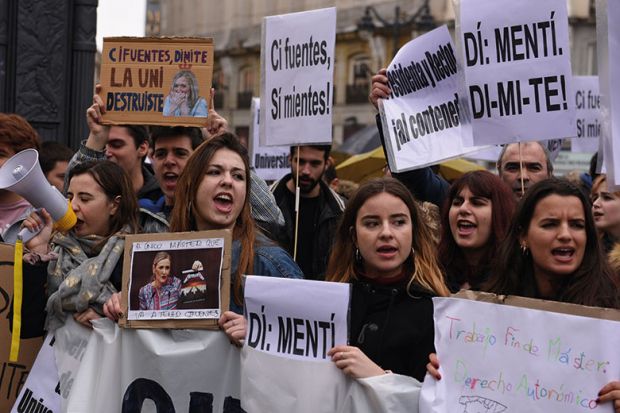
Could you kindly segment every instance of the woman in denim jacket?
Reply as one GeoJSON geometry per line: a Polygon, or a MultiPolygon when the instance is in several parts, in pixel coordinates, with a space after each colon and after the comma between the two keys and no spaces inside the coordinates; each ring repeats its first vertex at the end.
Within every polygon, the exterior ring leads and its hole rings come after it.
{"type": "MultiPolygon", "coordinates": [[[[248,274],[289,278],[302,278],[303,274],[290,255],[259,232],[251,216],[249,200],[250,188],[250,172],[247,151],[240,143],[237,137],[230,133],[224,133],[202,144],[194,151],[177,183],[175,205],[171,213],[170,232],[231,229],[233,233],[233,241],[231,267],[231,288],[230,311],[224,313],[220,322],[224,329],[231,326],[232,332],[239,332],[234,336],[236,343],[243,338],[240,334],[243,306],[243,296],[241,275],[248,274]]],[[[117,296],[106,304],[106,314],[109,318],[118,319],[120,308],[117,296]]]]}

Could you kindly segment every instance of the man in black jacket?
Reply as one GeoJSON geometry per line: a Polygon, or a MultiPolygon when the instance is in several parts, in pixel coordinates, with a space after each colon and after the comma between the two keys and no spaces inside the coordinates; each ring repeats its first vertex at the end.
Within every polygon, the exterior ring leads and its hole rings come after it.
{"type": "Polygon", "coordinates": [[[302,270],[306,279],[314,279],[323,280],[331,248],[331,244],[335,234],[338,221],[345,207],[344,200],[323,182],[322,177],[327,166],[327,162],[331,149],[330,145],[292,146],[289,157],[292,172],[273,184],[272,189],[276,201],[284,216],[285,225],[279,235],[278,239],[291,255],[296,255],[296,261],[302,270]],[[298,171],[299,178],[297,183],[300,189],[297,247],[295,250],[295,228],[296,224],[295,207],[296,176],[298,171]]]}

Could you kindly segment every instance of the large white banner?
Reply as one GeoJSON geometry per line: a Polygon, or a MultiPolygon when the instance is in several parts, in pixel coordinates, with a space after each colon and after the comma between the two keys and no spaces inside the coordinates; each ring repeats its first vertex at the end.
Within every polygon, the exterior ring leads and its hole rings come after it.
{"type": "Polygon", "coordinates": [[[457,38],[460,62],[464,66],[465,84],[461,94],[467,101],[465,105],[471,118],[471,129],[473,144],[480,145],[495,144],[576,136],[576,130],[568,31],[567,0],[460,0],[457,38]]]}
{"type": "Polygon", "coordinates": [[[348,344],[348,315],[350,291],[350,284],[307,280],[297,280],[255,276],[247,276],[245,284],[245,311],[248,321],[248,329],[246,335],[246,344],[255,349],[290,359],[319,361],[331,363],[331,358],[326,353],[334,346],[348,344]]]}
{"type": "Polygon", "coordinates": [[[107,319],[95,321],[95,328],[87,347],[79,350],[83,353],[81,366],[73,381],[66,411],[72,413],[104,413],[113,412],[130,413],[219,412],[224,413],[257,412],[284,413],[387,413],[416,410],[421,384],[409,377],[392,374],[359,380],[349,378],[332,363],[290,359],[266,353],[247,346],[241,350],[231,345],[224,333],[219,331],[193,330],[122,329],[107,319]]]}
{"type": "Polygon", "coordinates": [[[389,99],[381,100],[379,104],[389,162],[394,171],[399,172],[419,168],[457,157],[480,148],[466,147],[461,138],[458,86],[459,73],[453,45],[448,29],[444,25],[409,42],[399,50],[387,69],[388,82],[392,93],[389,99]]]}
{"type": "Polygon", "coordinates": [[[260,141],[260,98],[254,97],[251,104],[252,121],[250,128],[250,140],[249,144],[250,166],[254,168],[256,174],[264,180],[268,181],[273,180],[278,180],[291,171],[289,158],[290,150],[290,146],[269,147],[261,146],[260,141]]]}
{"type": "Polygon", "coordinates": [[[609,382],[620,378],[620,354],[617,349],[620,338],[620,322],[603,320],[454,298],[434,298],[435,322],[435,345],[441,365],[442,380],[425,380],[421,395],[420,412],[516,412],[567,413],[595,409],[599,411],[613,413],[613,406],[609,403],[597,406],[596,400],[600,389],[609,382]]]}
{"type": "Polygon", "coordinates": [[[336,8],[327,8],[312,11],[265,17],[262,29],[261,68],[261,101],[260,138],[261,145],[270,146],[321,143],[332,143],[332,114],[334,55],[336,20],[336,8]]]}
{"type": "Polygon", "coordinates": [[[620,9],[616,0],[597,0],[596,6],[597,16],[597,52],[603,123],[603,133],[601,149],[603,154],[604,168],[608,176],[608,185],[612,188],[620,189],[620,69],[618,65],[620,61],[620,28],[618,24],[620,17],[620,9]]]}
{"type": "Polygon", "coordinates": [[[53,335],[48,335],[45,340],[34,363],[26,381],[14,405],[11,410],[11,413],[36,412],[57,413],[61,413],[61,395],[58,371],[56,365],[56,360],[54,354],[53,339],[53,335]]]}
{"type": "Polygon", "coordinates": [[[81,367],[74,380],[66,412],[76,413],[139,412],[239,412],[240,398],[239,388],[240,380],[239,349],[233,346],[222,332],[205,330],[120,329],[117,325],[106,319],[95,321],[96,326],[83,357],[81,367]]]}
{"type": "Polygon", "coordinates": [[[599,81],[598,76],[573,76],[573,82],[575,99],[576,111],[577,136],[571,140],[571,152],[590,153],[598,152],[602,124],[600,106],[599,81]]]}
{"type": "Polygon", "coordinates": [[[332,363],[325,363],[288,359],[263,352],[247,346],[242,350],[242,371],[241,378],[242,408],[249,413],[258,413],[263,412],[278,413],[382,413],[417,412],[421,384],[413,378],[394,374],[389,374],[358,380],[350,379],[332,363]]]}

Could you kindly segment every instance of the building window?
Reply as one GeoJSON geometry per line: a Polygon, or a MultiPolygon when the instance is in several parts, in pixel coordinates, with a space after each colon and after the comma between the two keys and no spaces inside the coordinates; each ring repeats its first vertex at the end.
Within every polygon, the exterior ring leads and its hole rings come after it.
{"type": "Polygon", "coordinates": [[[348,77],[346,95],[346,104],[357,103],[367,103],[369,90],[370,90],[370,81],[372,74],[370,68],[371,62],[370,57],[364,54],[356,54],[349,58],[348,67],[348,77]]]}
{"type": "Polygon", "coordinates": [[[250,108],[251,104],[251,100],[253,96],[254,86],[255,72],[251,66],[246,66],[241,68],[239,72],[239,86],[237,100],[237,108],[240,109],[250,108]]]}
{"type": "Polygon", "coordinates": [[[214,102],[215,109],[224,109],[224,103],[225,89],[226,89],[224,81],[224,74],[221,68],[216,68],[213,73],[212,86],[215,89],[214,102]]]}

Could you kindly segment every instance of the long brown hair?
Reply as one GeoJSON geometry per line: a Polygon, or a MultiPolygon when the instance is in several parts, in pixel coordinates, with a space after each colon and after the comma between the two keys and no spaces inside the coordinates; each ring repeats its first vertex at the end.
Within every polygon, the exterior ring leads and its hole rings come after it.
{"type": "Polygon", "coordinates": [[[243,207],[235,223],[233,230],[233,239],[241,241],[241,249],[237,273],[232,275],[233,279],[233,291],[235,303],[242,305],[243,299],[241,281],[241,274],[251,274],[253,270],[255,231],[255,224],[251,216],[249,200],[250,196],[250,171],[247,151],[241,144],[236,136],[231,133],[223,133],[201,144],[192,154],[178,180],[175,192],[175,203],[171,213],[170,228],[171,232],[192,231],[197,230],[195,217],[197,214],[196,205],[199,201],[196,197],[198,188],[204,177],[214,154],[221,149],[228,149],[238,154],[243,160],[246,177],[246,192],[243,207]]]}
{"type": "Polygon", "coordinates": [[[397,197],[403,201],[410,212],[412,223],[412,244],[415,251],[412,258],[408,258],[405,264],[411,272],[407,290],[414,283],[431,292],[441,296],[448,296],[449,292],[443,280],[437,261],[435,248],[430,233],[423,220],[411,194],[403,184],[392,178],[377,178],[364,183],[353,196],[344,212],[337,231],[333,249],[329,259],[326,278],[328,281],[347,282],[358,279],[362,269],[355,259],[355,246],[352,234],[354,230],[358,213],[367,200],[381,193],[387,193],[397,197]]]}

